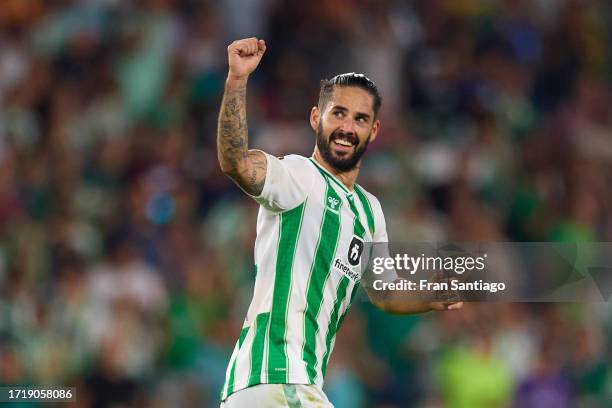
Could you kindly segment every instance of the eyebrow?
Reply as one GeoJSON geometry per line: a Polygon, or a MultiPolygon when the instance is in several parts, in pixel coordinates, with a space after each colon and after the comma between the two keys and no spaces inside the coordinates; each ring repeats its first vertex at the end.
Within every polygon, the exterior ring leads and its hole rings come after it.
{"type": "MultiPolygon", "coordinates": [[[[332,111],[336,110],[346,112],[348,112],[348,109],[346,107],[339,105],[333,105],[331,109],[332,111]]],[[[363,117],[369,120],[371,116],[368,114],[364,112],[357,112],[355,116],[359,117],[363,117]]]]}

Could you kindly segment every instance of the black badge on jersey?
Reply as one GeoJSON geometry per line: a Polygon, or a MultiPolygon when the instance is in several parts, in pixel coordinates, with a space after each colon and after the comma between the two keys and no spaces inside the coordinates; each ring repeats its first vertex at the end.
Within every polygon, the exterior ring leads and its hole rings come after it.
{"type": "Polygon", "coordinates": [[[364,244],[362,240],[358,237],[354,236],[349,246],[348,255],[348,262],[353,266],[359,265],[362,252],[364,248],[364,244]]]}

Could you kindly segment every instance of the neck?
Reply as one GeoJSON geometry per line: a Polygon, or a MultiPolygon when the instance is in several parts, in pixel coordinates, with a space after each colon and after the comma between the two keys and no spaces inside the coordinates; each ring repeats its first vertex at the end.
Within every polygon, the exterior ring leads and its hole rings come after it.
{"type": "Polygon", "coordinates": [[[324,160],[319,151],[316,147],[312,157],[315,161],[329,172],[335,176],[339,181],[351,191],[354,189],[354,185],[356,181],[358,175],[361,162],[359,162],[355,168],[349,171],[345,172],[339,171],[324,160]]]}

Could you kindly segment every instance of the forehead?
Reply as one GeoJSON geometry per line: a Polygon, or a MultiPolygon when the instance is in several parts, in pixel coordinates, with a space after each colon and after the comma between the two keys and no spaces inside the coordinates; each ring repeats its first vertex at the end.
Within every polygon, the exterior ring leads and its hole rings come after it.
{"type": "Polygon", "coordinates": [[[335,106],[341,106],[351,111],[366,113],[373,115],[374,97],[367,91],[361,88],[353,86],[335,86],[334,90],[326,109],[329,109],[335,106]]]}

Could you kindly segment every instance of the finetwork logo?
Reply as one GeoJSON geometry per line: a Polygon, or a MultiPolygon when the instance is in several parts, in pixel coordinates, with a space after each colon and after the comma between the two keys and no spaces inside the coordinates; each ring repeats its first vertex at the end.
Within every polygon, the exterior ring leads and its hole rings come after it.
{"type": "Polygon", "coordinates": [[[358,272],[352,270],[351,266],[346,265],[340,257],[339,257],[334,260],[334,266],[337,270],[341,272],[350,279],[355,282],[360,279],[360,276],[358,272]]]}

